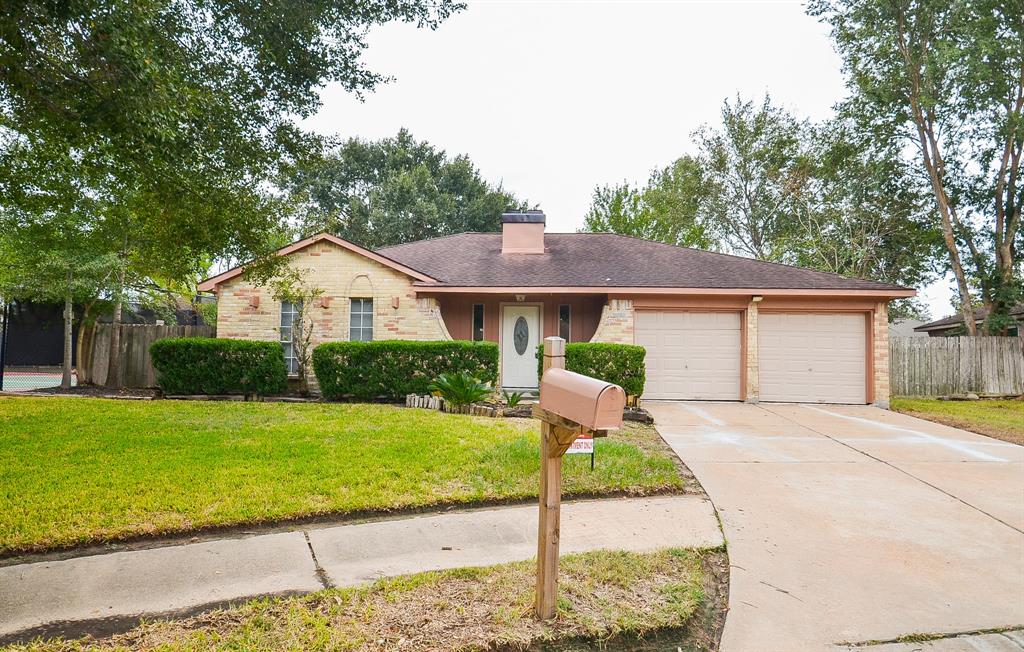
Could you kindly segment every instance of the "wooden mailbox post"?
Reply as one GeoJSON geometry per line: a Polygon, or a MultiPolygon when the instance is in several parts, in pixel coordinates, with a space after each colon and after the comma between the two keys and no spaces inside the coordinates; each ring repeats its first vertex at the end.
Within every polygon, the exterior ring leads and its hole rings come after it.
{"type": "Polygon", "coordinates": [[[576,438],[585,433],[598,437],[604,436],[608,430],[620,427],[625,403],[625,394],[621,387],[565,370],[565,340],[557,337],[549,337],[544,339],[543,372],[540,387],[540,404],[534,406],[533,415],[541,421],[541,469],[539,498],[538,559],[535,608],[538,618],[545,620],[553,618],[556,611],[560,526],[561,465],[563,455],[576,438]]]}

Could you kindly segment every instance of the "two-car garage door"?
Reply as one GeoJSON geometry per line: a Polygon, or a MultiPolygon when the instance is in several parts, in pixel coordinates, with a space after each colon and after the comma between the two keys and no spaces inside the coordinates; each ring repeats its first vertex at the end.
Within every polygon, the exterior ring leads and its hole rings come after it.
{"type": "MultiPolygon", "coordinates": [[[[758,337],[759,397],[764,401],[866,403],[866,321],[863,313],[764,313],[758,318],[758,337]]],[[[636,313],[636,343],[646,347],[647,382],[644,397],[654,399],[739,400],[741,396],[742,334],[740,312],[640,311],[636,313]]]]}

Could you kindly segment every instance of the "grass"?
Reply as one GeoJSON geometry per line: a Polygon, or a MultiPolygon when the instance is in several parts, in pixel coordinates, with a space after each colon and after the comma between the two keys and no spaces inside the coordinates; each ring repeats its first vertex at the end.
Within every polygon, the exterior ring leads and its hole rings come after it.
{"type": "MultiPolygon", "coordinates": [[[[185,401],[128,401],[76,398],[0,398],[0,554],[50,549],[152,535],[192,532],[200,529],[322,516],[410,509],[439,505],[518,500],[536,496],[539,466],[537,421],[492,419],[370,404],[306,404],[185,401]]],[[[572,456],[564,465],[564,494],[647,493],[681,489],[683,482],[657,433],[647,427],[627,429],[597,444],[597,468],[591,473],[588,456],[572,456]]]]}
{"type": "Polygon", "coordinates": [[[707,552],[669,548],[651,553],[601,551],[563,557],[560,569],[560,595],[556,619],[544,624],[533,617],[532,606],[535,560],[481,568],[431,572],[378,581],[370,586],[322,591],[305,597],[262,599],[184,620],[147,622],[126,633],[104,640],[50,640],[7,648],[12,652],[66,652],[86,650],[160,650],[164,651],[239,650],[265,651],[288,650],[480,650],[524,647],[583,638],[600,641],[622,635],[643,635],[657,630],[688,626],[704,600],[705,575],[701,563],[707,552]]]}
{"type": "Polygon", "coordinates": [[[896,411],[1024,446],[1024,400],[941,401],[933,399],[899,397],[891,399],[891,407],[896,411]]]}

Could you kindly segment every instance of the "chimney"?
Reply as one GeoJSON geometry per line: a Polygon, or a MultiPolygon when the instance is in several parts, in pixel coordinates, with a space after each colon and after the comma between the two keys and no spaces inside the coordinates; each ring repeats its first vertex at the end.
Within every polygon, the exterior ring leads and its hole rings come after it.
{"type": "Polygon", "coordinates": [[[542,210],[528,210],[524,211],[506,212],[502,214],[502,254],[544,254],[544,234],[546,219],[542,210]]]}

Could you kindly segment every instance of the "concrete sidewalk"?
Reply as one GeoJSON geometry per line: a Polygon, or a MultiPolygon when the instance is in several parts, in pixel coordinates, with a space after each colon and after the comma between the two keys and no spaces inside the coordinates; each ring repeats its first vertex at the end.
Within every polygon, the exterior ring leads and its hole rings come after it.
{"type": "MultiPolygon", "coordinates": [[[[378,522],[303,530],[19,565],[0,568],[0,638],[24,632],[38,633],[57,623],[172,613],[259,595],[312,592],[329,586],[354,585],[386,576],[438,569],[485,565],[532,558],[536,553],[537,508],[533,505],[481,510],[472,510],[378,522]]],[[[699,496],[671,496],[642,499],[612,499],[564,503],[562,513],[562,553],[609,548],[639,551],[667,547],[717,547],[724,542],[711,503],[699,496]]]]}

